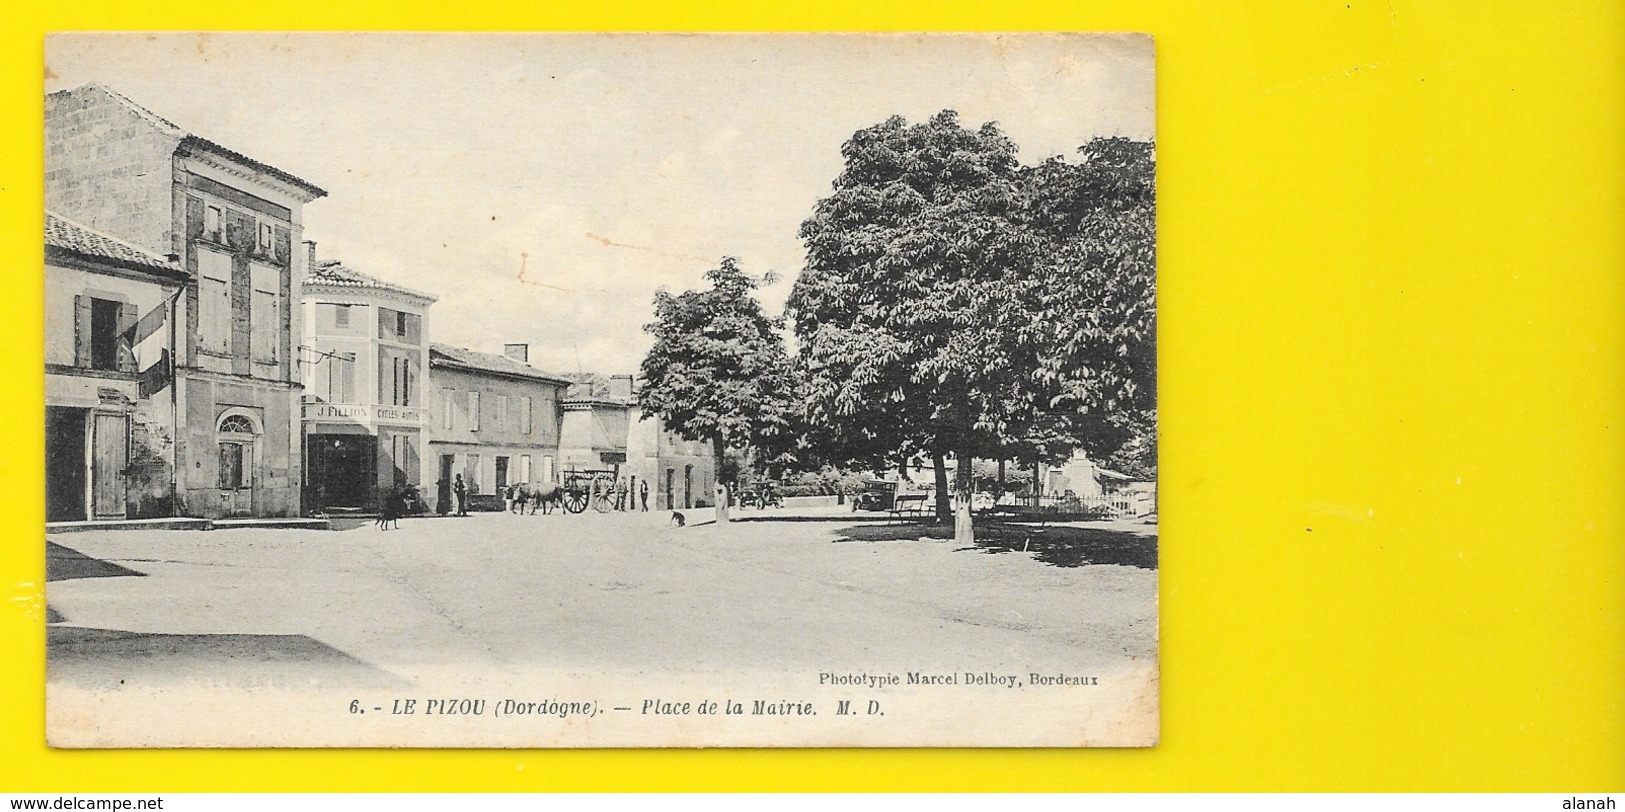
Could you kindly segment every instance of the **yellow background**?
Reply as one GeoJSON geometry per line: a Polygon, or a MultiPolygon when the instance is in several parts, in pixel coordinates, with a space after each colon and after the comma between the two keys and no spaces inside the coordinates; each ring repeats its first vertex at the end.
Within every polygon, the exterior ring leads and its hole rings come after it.
{"type": "Polygon", "coordinates": [[[13,9],[0,40],[2,145],[0,342],[3,386],[0,649],[0,791],[724,789],[869,790],[1625,790],[1625,201],[1625,4],[1617,2],[840,2],[804,4],[609,2],[378,3],[374,12],[331,0],[251,3],[80,0],[13,9]],[[43,614],[40,132],[43,33],[53,29],[1133,30],[1155,34],[1158,52],[1162,363],[1162,745],[1144,751],[52,752],[42,747],[43,614]]]}

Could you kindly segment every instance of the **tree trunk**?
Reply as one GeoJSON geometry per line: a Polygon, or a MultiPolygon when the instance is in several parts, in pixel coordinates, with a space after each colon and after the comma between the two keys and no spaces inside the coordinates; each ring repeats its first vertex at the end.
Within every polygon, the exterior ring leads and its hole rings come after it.
{"type": "Polygon", "coordinates": [[[1006,461],[1001,452],[1001,456],[997,459],[997,483],[995,495],[996,499],[1001,499],[1007,490],[1006,475],[1006,461]]]}
{"type": "Polygon", "coordinates": [[[954,534],[955,544],[962,546],[974,545],[974,535],[972,521],[972,498],[973,488],[972,451],[968,431],[963,434],[967,439],[963,440],[957,454],[955,483],[954,534]]]}
{"type": "Polygon", "coordinates": [[[933,452],[932,457],[934,466],[936,502],[936,519],[939,524],[947,524],[953,520],[949,501],[946,497],[949,492],[949,484],[947,476],[944,455],[939,452],[933,452]]]}
{"type": "Polygon", "coordinates": [[[716,512],[716,523],[721,524],[729,522],[729,489],[724,477],[724,460],[725,445],[721,436],[713,439],[714,457],[716,512]]]}

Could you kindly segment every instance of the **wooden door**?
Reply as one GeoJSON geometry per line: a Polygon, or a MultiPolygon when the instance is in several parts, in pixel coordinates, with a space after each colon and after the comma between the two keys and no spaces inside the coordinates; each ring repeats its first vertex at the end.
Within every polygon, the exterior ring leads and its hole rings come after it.
{"type": "Polygon", "coordinates": [[[94,418],[92,459],[92,512],[96,518],[123,518],[126,514],[126,487],[125,472],[128,465],[128,421],[126,416],[114,414],[96,414],[94,418]]]}

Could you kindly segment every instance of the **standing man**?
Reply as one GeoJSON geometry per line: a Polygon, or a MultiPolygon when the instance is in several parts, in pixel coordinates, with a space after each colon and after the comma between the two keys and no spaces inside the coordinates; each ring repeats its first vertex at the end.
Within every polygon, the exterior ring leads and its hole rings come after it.
{"type": "Polygon", "coordinates": [[[617,477],[616,486],[616,499],[615,503],[617,511],[624,511],[627,499],[627,485],[626,480],[617,477]]]}
{"type": "Polygon", "coordinates": [[[641,503],[641,508],[643,512],[649,511],[648,500],[648,496],[649,492],[647,479],[639,483],[639,495],[641,503]]]}
{"type": "Polygon", "coordinates": [[[453,491],[457,504],[457,516],[467,516],[467,488],[465,483],[461,474],[456,474],[453,485],[453,491]]]}

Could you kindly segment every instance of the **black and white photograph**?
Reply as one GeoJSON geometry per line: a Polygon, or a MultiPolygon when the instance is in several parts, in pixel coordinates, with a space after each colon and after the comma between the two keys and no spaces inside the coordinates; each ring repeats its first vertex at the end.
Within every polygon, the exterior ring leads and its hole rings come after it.
{"type": "Polygon", "coordinates": [[[45,41],[44,150],[46,725],[52,747],[1150,747],[1159,740],[1155,69],[1153,39],[1143,34],[694,34],[86,33],[54,33],[45,41]]]}

